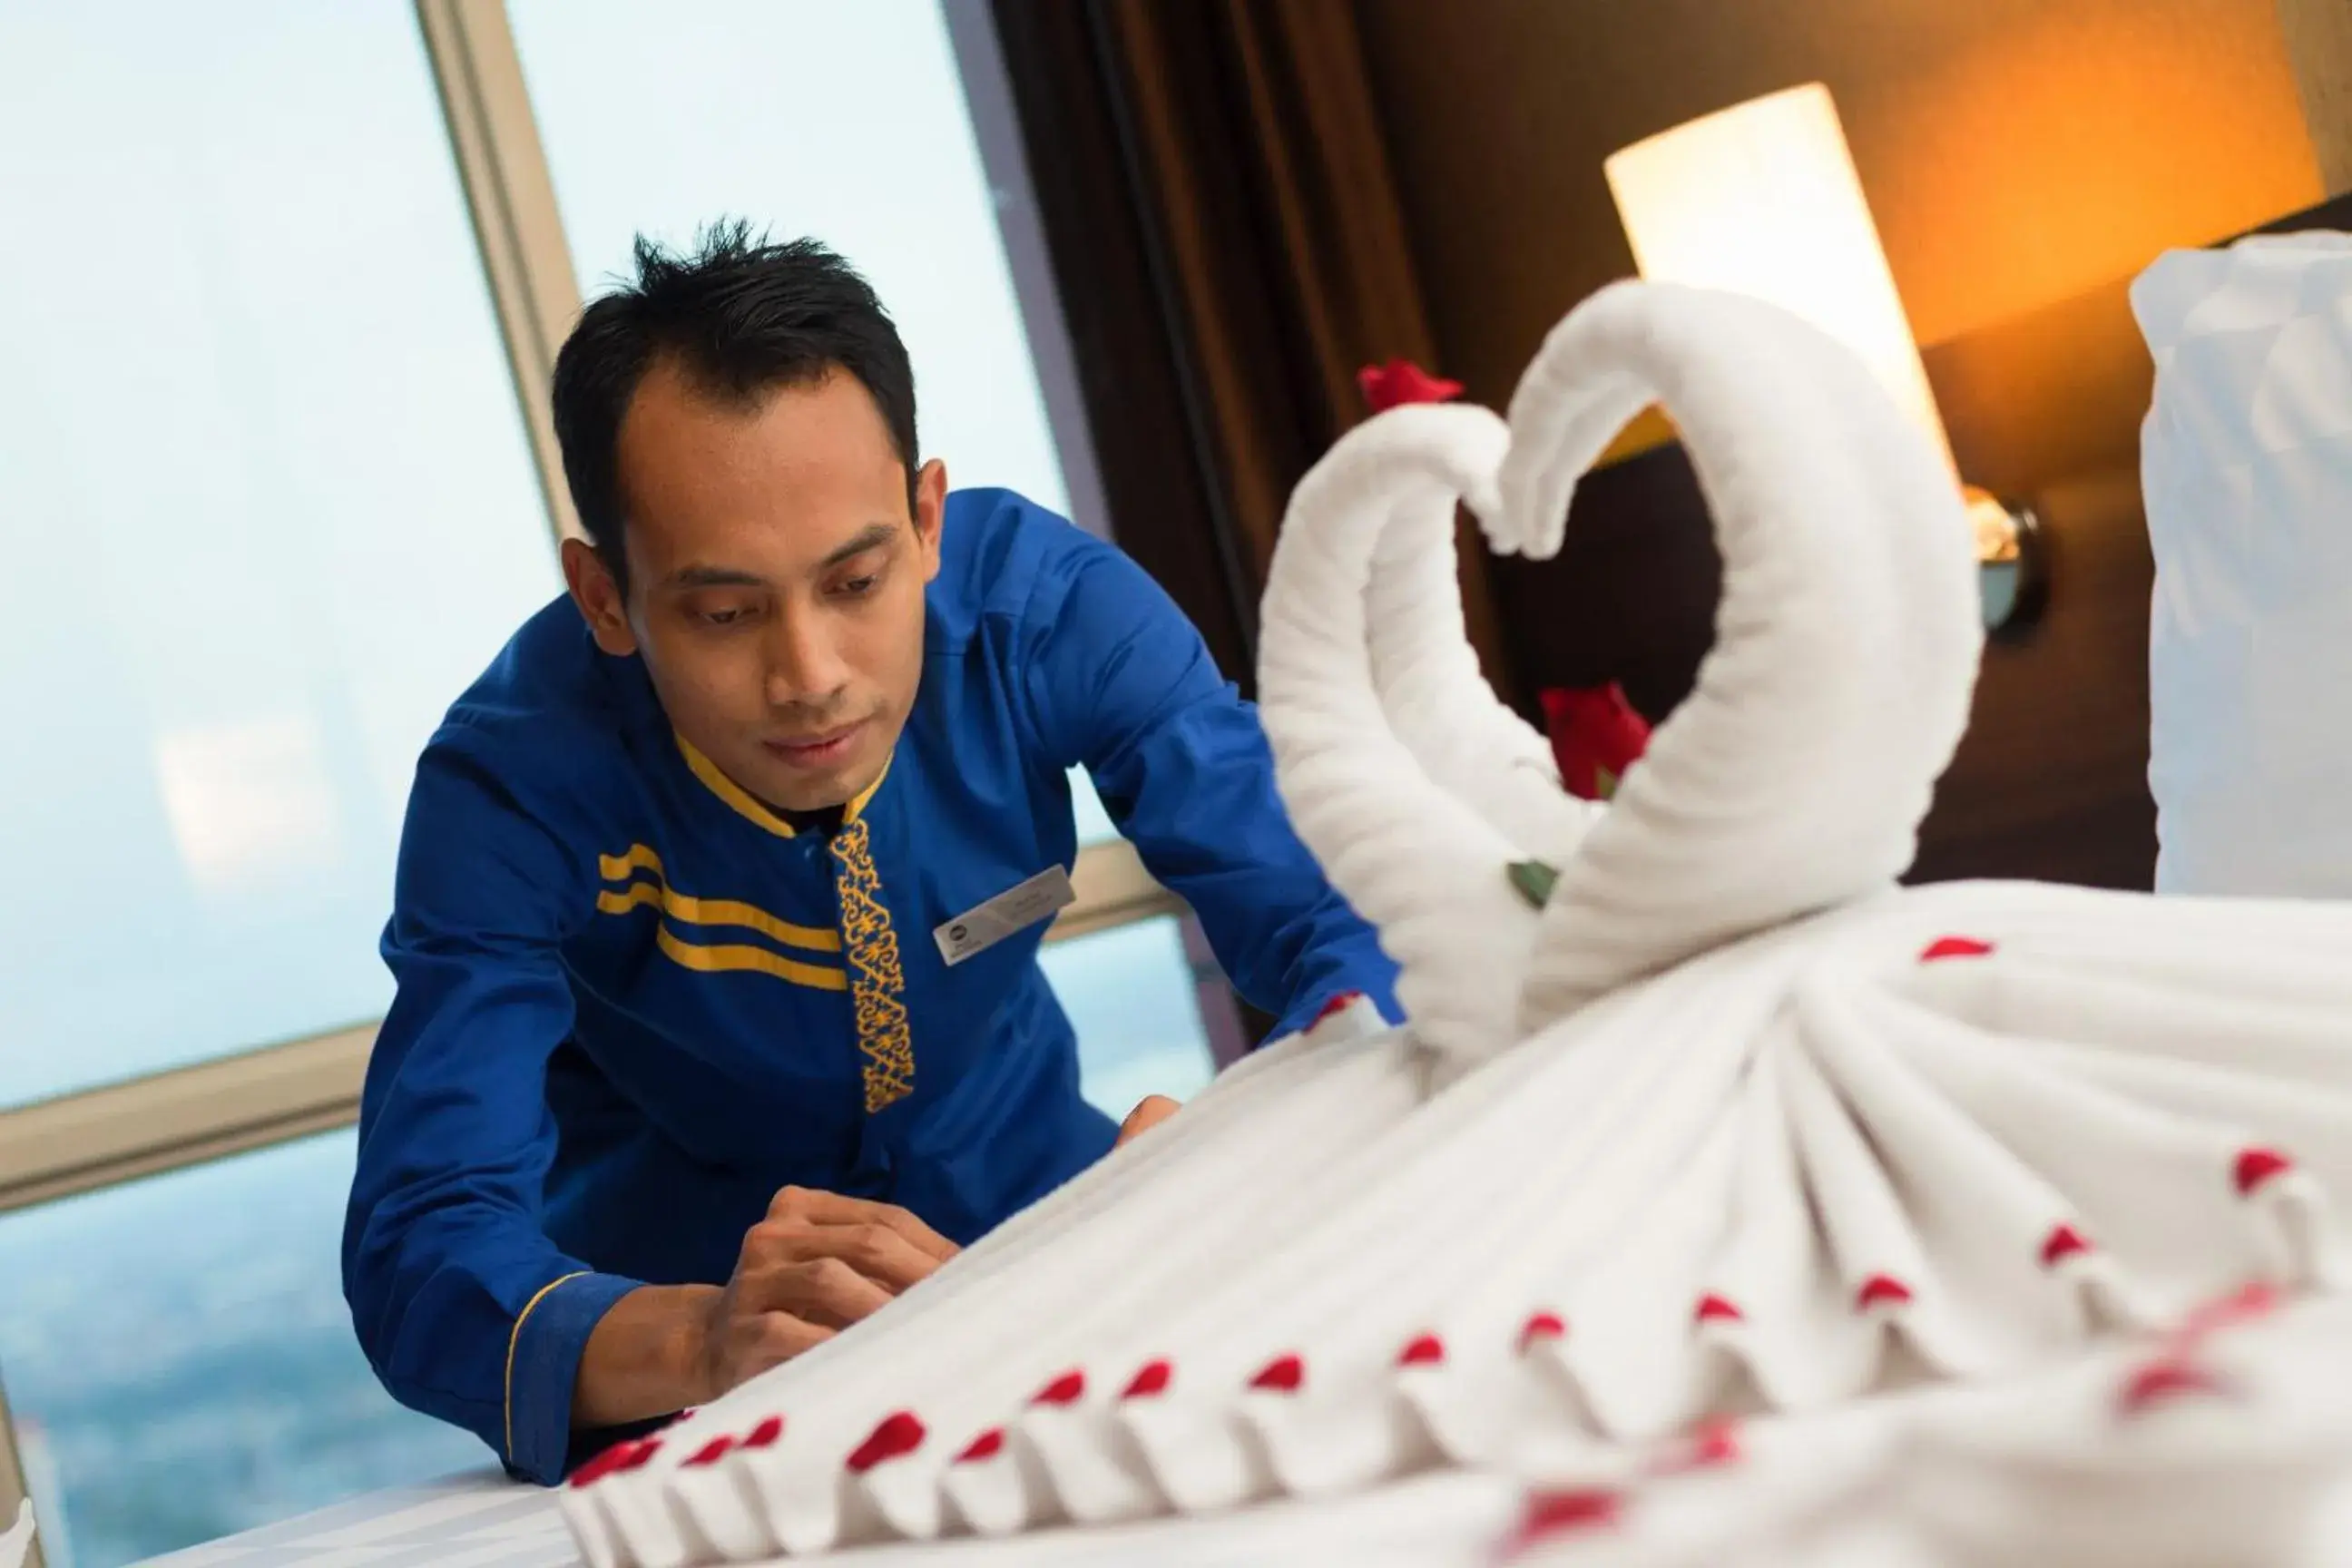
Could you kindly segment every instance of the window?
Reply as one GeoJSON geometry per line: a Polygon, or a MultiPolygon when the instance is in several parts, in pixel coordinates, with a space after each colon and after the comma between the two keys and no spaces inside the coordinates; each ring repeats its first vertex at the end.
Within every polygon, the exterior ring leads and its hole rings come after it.
{"type": "Polygon", "coordinates": [[[444,709],[557,582],[545,518],[412,7],[397,0],[321,6],[254,1],[94,0],[72,6],[0,6],[0,179],[16,242],[0,249],[0,319],[10,370],[0,384],[0,733],[34,740],[0,748],[0,859],[29,896],[0,900],[0,947],[13,955],[0,995],[0,1107],[376,1016],[389,994],[375,949],[413,760],[444,709]]]}
{"type": "Polygon", "coordinates": [[[1082,847],[1108,842],[1120,837],[1094,788],[1089,775],[1082,769],[1075,769],[1069,773],[1077,842],[1082,847]]]}
{"type": "Polygon", "coordinates": [[[1204,1088],[1214,1070],[1202,1009],[1201,989],[1185,952],[1181,925],[1175,916],[1162,916],[1055,944],[1044,950],[1041,963],[1078,1037],[1082,1091],[1090,1103],[1115,1119],[1122,1119],[1144,1096],[1156,1093],[1187,1100],[1204,1088]]]}
{"type": "Polygon", "coordinates": [[[0,1217],[0,1363],[31,1477],[49,1568],[111,1568],[380,1488],[494,1465],[494,1456],[471,1436],[397,1406],[382,1390],[356,1345],[338,1279],[338,1242],[356,1141],[340,1132],[0,1217]]]}
{"type": "Polygon", "coordinates": [[[639,0],[510,0],[509,15],[582,289],[591,299],[625,268],[638,231],[674,245],[691,241],[698,226],[721,215],[744,217],[783,238],[814,236],[838,250],[866,275],[898,324],[917,373],[920,438],[927,454],[945,459],[954,486],[1005,485],[1066,516],[1070,505],[948,31],[936,0],[701,0],[663,6],[656,27],[639,0]]]}

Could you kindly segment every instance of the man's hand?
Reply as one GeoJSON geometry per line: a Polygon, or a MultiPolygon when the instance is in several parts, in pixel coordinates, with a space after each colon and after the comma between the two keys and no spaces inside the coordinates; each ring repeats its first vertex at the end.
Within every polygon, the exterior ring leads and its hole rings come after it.
{"type": "Polygon", "coordinates": [[[643,1287],[620,1299],[591,1333],[575,1382],[572,1418],[575,1427],[610,1426],[665,1415],[714,1399],[747,1379],[804,1351],[866,1315],[923,1279],[959,1249],[908,1212],[893,1205],[794,1187],[778,1193],[765,1218],[748,1231],[726,1286],[643,1287]]]}
{"type": "MultiPolygon", "coordinates": [[[[622,1298],[592,1331],[574,1385],[573,1424],[584,1427],[617,1426],[708,1403],[747,1380],[833,1336],[924,1279],[959,1250],[911,1214],[896,1206],[798,1187],[779,1192],[765,1218],[748,1232],[726,1286],[643,1287],[622,1298]]],[[[1181,1108],[1171,1098],[1151,1094],[1135,1105],[1117,1135],[1120,1145],[1164,1121],[1181,1108]]]]}
{"type": "Polygon", "coordinates": [[[1121,1126],[1115,1142],[1115,1147],[1122,1145],[1172,1116],[1181,1109],[1179,1102],[1167,1097],[1154,1094],[1147,1096],[1136,1105],[1121,1126]]]}
{"type": "Polygon", "coordinates": [[[777,1194],[765,1219],[748,1231],[731,1279],[708,1307],[702,1331],[699,1403],[714,1399],[742,1382],[799,1353],[866,1316],[925,1278],[959,1249],[910,1213],[898,1206],[789,1186],[777,1194]]]}

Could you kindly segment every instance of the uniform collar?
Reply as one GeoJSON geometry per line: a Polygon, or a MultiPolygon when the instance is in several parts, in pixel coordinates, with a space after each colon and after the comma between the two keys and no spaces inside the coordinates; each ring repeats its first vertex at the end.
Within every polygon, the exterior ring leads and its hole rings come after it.
{"type": "MultiPolygon", "coordinates": [[[[792,824],[728,777],[712,760],[673,729],[673,739],[688,768],[710,792],[743,817],[773,835],[788,839],[799,836],[792,824]]],[[[845,805],[843,816],[845,825],[856,820],[888,776],[896,749],[877,778],[845,805]]]]}

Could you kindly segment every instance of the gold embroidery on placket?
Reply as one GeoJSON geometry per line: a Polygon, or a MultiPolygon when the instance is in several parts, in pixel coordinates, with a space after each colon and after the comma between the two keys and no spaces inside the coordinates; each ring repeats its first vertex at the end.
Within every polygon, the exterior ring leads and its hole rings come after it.
{"type": "Polygon", "coordinates": [[[865,1110],[871,1115],[912,1093],[915,1069],[899,949],[888,910],[883,902],[866,821],[857,818],[845,822],[828,842],[839,870],[837,879],[843,939],[860,1048],[866,1058],[863,1069],[865,1110]]]}

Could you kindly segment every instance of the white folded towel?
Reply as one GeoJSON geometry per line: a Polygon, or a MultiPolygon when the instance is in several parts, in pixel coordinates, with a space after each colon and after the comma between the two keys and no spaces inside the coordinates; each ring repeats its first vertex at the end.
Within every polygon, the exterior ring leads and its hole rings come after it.
{"type": "Polygon", "coordinates": [[[1231,1069],[1181,1114],[1007,1224],[876,1317],[695,1414],[562,1502],[591,1563],[661,1565],[800,1553],[862,1542],[1094,1527],[1363,1492],[1432,1468],[1569,1469],[1726,1410],[1810,1410],[1935,1379],[2026,1373],[2258,1277],[2292,1289],[2339,1279],[2337,1207],[2352,1187],[2352,908],[2155,900],[2020,884],[1894,887],[1966,714],[1978,641],[1967,526],[1938,461],[1843,351],[1769,306],[1682,289],[1623,284],[1581,305],[1546,344],[1503,424],[1475,408],[1400,408],[1343,438],[1296,494],[1268,586],[1260,697],[1299,831],[1401,963],[1411,1027],[1386,1032],[1361,1005],[1231,1069]],[[1675,416],[1716,514],[1727,568],[1717,649],[1606,811],[1559,796],[1536,739],[1475,681],[1452,585],[1451,505],[1465,497],[1500,548],[1556,549],[1570,486],[1622,417],[1655,398],[1675,416]],[[1560,863],[1559,889],[1540,914],[1520,902],[1503,868],[1529,854],[1560,863]]]}
{"type": "Polygon", "coordinates": [[[1864,1402],[1820,1417],[1743,1427],[1722,1463],[1630,1463],[1620,1472],[1537,1489],[1522,1509],[1511,1561],[1524,1568],[2321,1568],[2352,1560],[2352,1415],[2341,1394],[2352,1370],[2352,1314],[2341,1300],[2189,1338],[2122,1347],[2048,1376],[1913,1399],[1864,1402]]]}
{"type": "Polygon", "coordinates": [[[20,1500],[16,1520],[7,1531],[0,1533],[0,1568],[20,1568],[29,1554],[36,1530],[30,1500],[20,1500]]]}

